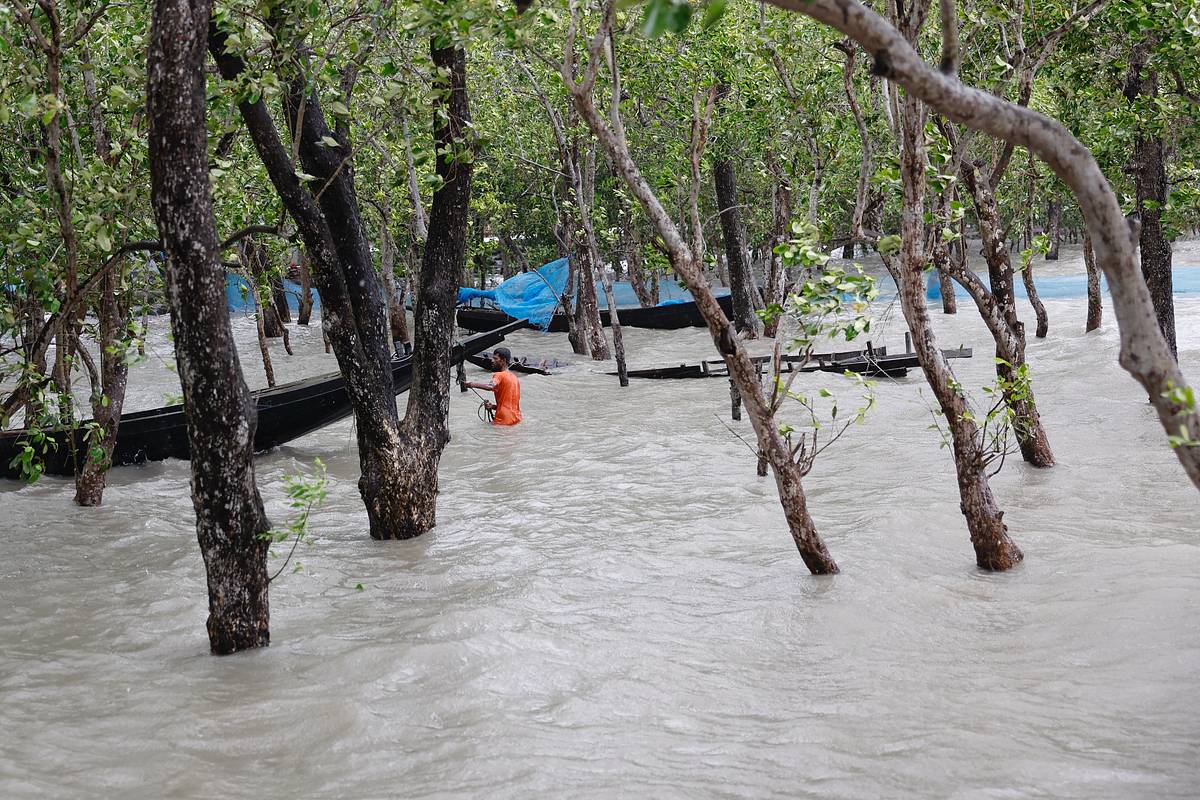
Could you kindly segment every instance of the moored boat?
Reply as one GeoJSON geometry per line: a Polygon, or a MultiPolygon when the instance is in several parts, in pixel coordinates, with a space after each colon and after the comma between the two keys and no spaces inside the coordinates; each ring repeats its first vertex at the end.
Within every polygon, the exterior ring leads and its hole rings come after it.
{"type": "MultiPolygon", "coordinates": [[[[338,373],[330,373],[250,393],[257,409],[254,452],[266,451],[349,416],[352,408],[342,376],[338,373]]],[[[188,459],[190,454],[184,405],[172,406],[122,414],[113,455],[113,467],[173,458],[188,459]]],[[[73,475],[76,462],[86,454],[86,424],[84,420],[74,430],[52,429],[43,432],[53,443],[52,447],[35,444],[45,474],[73,475]]],[[[14,479],[22,478],[20,463],[13,463],[31,436],[25,428],[0,432],[0,477],[14,479]]],[[[525,326],[525,320],[515,320],[506,325],[498,326],[455,345],[452,356],[454,363],[499,344],[506,334],[525,326]]],[[[397,394],[407,391],[412,383],[412,354],[392,359],[393,385],[397,394]]]]}

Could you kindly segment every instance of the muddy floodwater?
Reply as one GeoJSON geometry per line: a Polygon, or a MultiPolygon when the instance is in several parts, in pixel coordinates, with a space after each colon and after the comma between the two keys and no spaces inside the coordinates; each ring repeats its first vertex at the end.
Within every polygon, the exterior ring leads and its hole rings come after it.
{"type": "MultiPolygon", "coordinates": [[[[113,470],[102,509],[75,508],[69,480],[0,486],[0,798],[406,797],[901,798],[1196,798],[1200,792],[1200,495],[1187,483],[1139,386],[1117,365],[1118,333],[1107,303],[1103,330],[1084,335],[1085,300],[1049,300],[1050,336],[1029,344],[1034,386],[1058,466],[1042,472],[1011,459],[992,483],[1026,562],[1008,575],[978,572],[958,504],[952,462],[931,426],[932,397],[919,372],[877,384],[877,407],[821,458],[806,481],[812,513],[843,574],[809,577],[787,533],[772,481],[755,477],[749,422],[730,422],[727,381],[641,381],[621,390],[604,365],[581,362],[552,377],[522,377],[523,425],[496,430],[480,422],[476,395],[454,393],[436,530],[414,541],[378,543],[367,537],[351,420],[330,427],[257,459],[258,480],[273,522],[288,519],[283,477],[321,458],[331,473],[329,499],[312,517],[317,542],[298,551],[303,570],[272,585],[271,648],[221,659],[207,654],[205,577],[196,543],[186,461],[113,470]]],[[[975,358],[953,362],[962,384],[974,391],[994,379],[987,330],[965,302],[956,317],[934,316],[943,347],[974,346],[975,358]]],[[[625,331],[632,366],[671,365],[715,357],[706,331],[625,331]]],[[[177,386],[161,321],[131,381],[129,410],[158,406],[177,386]]],[[[317,329],[293,329],[294,358],[272,346],[280,381],[333,370],[317,329]]],[[[1200,381],[1200,294],[1177,297],[1180,360],[1187,376],[1200,381]]],[[[565,336],[522,332],[507,342],[518,355],[571,357],[565,336]]],[[[248,382],[264,385],[250,321],[236,321],[248,382]]],[[[903,319],[898,308],[881,310],[873,343],[903,347],[903,319]]],[[[803,376],[796,386],[834,390],[848,413],[857,395],[839,375],[803,376]]],[[[1077,249],[1040,273],[1082,273],[1077,249]]],[[[1200,265],[1200,246],[1179,247],[1176,265],[1200,265]]]]}

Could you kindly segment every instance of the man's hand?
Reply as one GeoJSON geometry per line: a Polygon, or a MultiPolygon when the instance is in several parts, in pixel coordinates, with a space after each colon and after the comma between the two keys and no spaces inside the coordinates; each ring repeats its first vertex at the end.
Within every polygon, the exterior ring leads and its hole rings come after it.
{"type": "Polygon", "coordinates": [[[488,401],[484,401],[485,408],[489,411],[495,411],[497,407],[495,403],[488,401]]]}

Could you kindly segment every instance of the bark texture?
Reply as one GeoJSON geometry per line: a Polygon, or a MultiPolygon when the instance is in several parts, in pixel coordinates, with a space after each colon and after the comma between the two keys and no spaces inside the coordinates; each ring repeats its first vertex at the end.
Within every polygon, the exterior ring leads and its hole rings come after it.
{"type": "Polygon", "coordinates": [[[1102,301],[1100,275],[1097,266],[1090,235],[1085,229],[1083,247],[1085,266],[1087,274],[1087,314],[1085,326],[1085,332],[1089,332],[1100,327],[1102,323],[1103,306],[1102,301]]]}
{"type": "Polygon", "coordinates": [[[167,253],[166,274],[177,363],[187,411],[193,500],[198,538],[207,571],[210,610],[207,627],[212,651],[220,655],[269,644],[267,544],[260,536],[270,528],[255,482],[251,457],[256,414],[242,376],[230,325],[209,187],[204,64],[211,7],[209,0],[158,0],[155,5],[149,45],[147,100],[152,201],[162,242],[167,253]]]}
{"type": "Polygon", "coordinates": [[[437,152],[436,170],[441,180],[430,209],[428,232],[420,273],[421,290],[414,307],[413,383],[409,393],[406,414],[399,432],[399,452],[404,469],[383,457],[374,462],[375,469],[395,471],[391,474],[365,474],[360,484],[364,497],[372,497],[367,512],[389,523],[378,527],[394,538],[411,538],[429,531],[436,523],[437,472],[443,450],[450,439],[449,416],[451,349],[455,322],[455,306],[465,262],[467,230],[473,171],[465,52],[458,46],[439,46],[437,35],[431,42],[432,62],[442,76],[442,94],[435,109],[433,134],[437,152]]]}
{"type": "MultiPolygon", "coordinates": [[[[1135,138],[1133,158],[1129,168],[1134,180],[1137,206],[1136,216],[1140,226],[1138,237],[1142,271],[1162,333],[1173,356],[1178,357],[1173,299],[1172,258],[1171,243],[1166,237],[1161,218],[1168,196],[1163,137],[1140,124],[1135,138]]],[[[1138,104],[1140,97],[1153,104],[1158,95],[1157,73],[1145,63],[1150,57],[1151,42],[1143,42],[1134,47],[1124,93],[1131,104],[1138,104]]]]}
{"type": "Polygon", "coordinates": [[[988,266],[990,291],[984,291],[974,276],[966,271],[956,276],[972,295],[996,343],[996,374],[1004,385],[1004,397],[1016,416],[1014,426],[1023,459],[1035,467],[1048,467],[1054,465],[1054,457],[1038,411],[1031,385],[1026,392],[1016,387],[1017,375],[1026,363],[1024,326],[1017,315],[1014,288],[1014,275],[1009,250],[1004,244],[997,203],[986,171],[977,169],[983,164],[963,164],[961,174],[973,200],[983,243],[983,255],[988,266]]]}
{"type": "Polygon", "coordinates": [[[745,240],[737,198],[736,173],[731,159],[723,158],[714,162],[713,173],[733,305],[734,325],[737,332],[747,338],[757,338],[760,326],[754,311],[755,305],[751,294],[752,284],[745,240]]]}
{"type": "Polygon", "coordinates": [[[128,380],[128,364],[125,359],[123,343],[129,320],[129,305],[119,296],[116,277],[109,271],[102,280],[98,305],[100,358],[99,386],[93,385],[91,401],[93,420],[99,427],[95,440],[91,442],[76,478],[75,502],[81,506],[99,506],[102,502],[106,481],[118,432],[128,380]]]}
{"type": "MultiPolygon", "coordinates": [[[[785,297],[786,279],[782,256],[775,252],[775,248],[784,243],[788,238],[792,211],[792,196],[790,179],[771,150],[767,154],[767,167],[773,178],[774,186],[771,230],[766,244],[767,274],[767,283],[765,301],[766,307],[777,306],[782,307],[785,297]]],[[[780,321],[778,317],[764,324],[764,336],[775,338],[780,321]]]]}

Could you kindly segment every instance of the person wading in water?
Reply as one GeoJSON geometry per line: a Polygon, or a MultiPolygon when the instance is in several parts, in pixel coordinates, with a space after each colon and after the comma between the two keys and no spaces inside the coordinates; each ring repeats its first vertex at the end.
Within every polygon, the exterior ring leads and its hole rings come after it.
{"type": "Polygon", "coordinates": [[[518,379],[508,368],[512,358],[509,348],[500,347],[495,349],[491,356],[493,372],[491,382],[463,382],[465,387],[493,392],[496,399],[495,403],[485,401],[486,408],[494,414],[493,425],[514,425],[520,423],[523,419],[520,409],[520,385],[518,379]]]}

